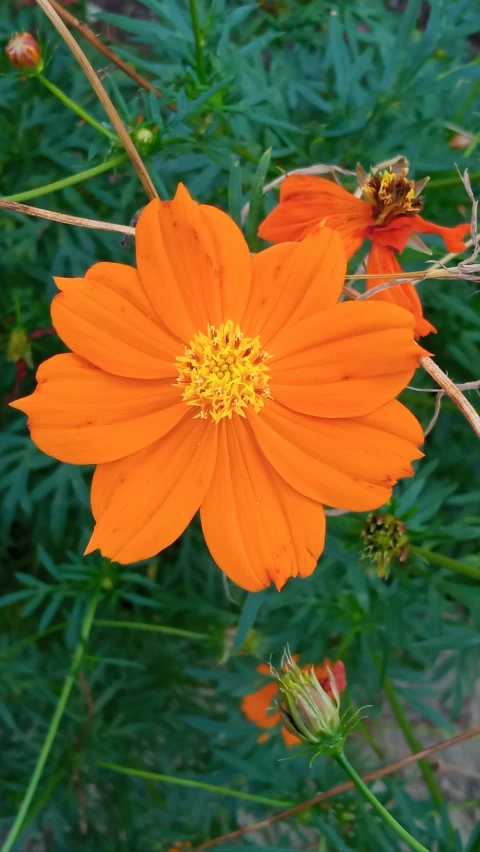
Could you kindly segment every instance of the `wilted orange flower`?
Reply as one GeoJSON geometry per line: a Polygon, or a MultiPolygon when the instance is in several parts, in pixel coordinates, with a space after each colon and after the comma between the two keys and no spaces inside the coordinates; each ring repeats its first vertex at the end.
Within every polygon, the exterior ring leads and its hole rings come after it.
{"type": "Polygon", "coordinates": [[[206,542],[215,561],[230,578],[247,590],[256,591],[274,582],[279,590],[289,577],[310,575],[323,548],[325,529],[323,504],[356,511],[371,510],[387,502],[397,478],[412,475],[411,460],[421,457],[422,430],[416,418],[394,398],[410,379],[423,352],[413,339],[413,316],[393,305],[365,302],[336,304],[342,292],[346,262],[340,235],[325,227],[301,242],[272,247],[252,258],[242,232],[223,211],[195,203],[182,185],[172,202],[151,201],[140,215],[136,230],[137,269],[118,263],[98,263],[87,271],[85,278],[56,278],[60,292],[51,305],[53,327],[72,352],[53,357],[39,367],[36,392],[12,405],[28,414],[33,441],[45,452],[70,464],[96,463],[91,499],[96,525],[86,553],[99,548],[104,555],[123,564],[149,558],[176,540],[199,508],[206,542]]]}
{"type": "MultiPolygon", "coordinates": [[[[282,718],[279,711],[275,706],[275,699],[278,693],[277,681],[270,681],[254,692],[243,697],[242,702],[242,711],[247,719],[259,727],[268,729],[280,723],[282,718]]],[[[344,664],[340,660],[333,664],[326,658],[321,665],[314,666],[314,672],[322,688],[331,696],[331,692],[328,668],[333,673],[339,693],[345,690],[347,683],[344,664]]],[[[299,739],[282,725],[281,733],[286,745],[290,746],[298,743],[299,739]]],[[[257,672],[263,675],[270,675],[270,667],[264,663],[257,667],[257,672]]],[[[265,742],[269,737],[268,732],[264,732],[258,737],[258,742],[265,742]]],[[[311,663],[301,670],[311,669],[311,663]]],[[[298,661],[298,656],[294,655],[293,660],[298,661]]]]}
{"type": "MultiPolygon", "coordinates": [[[[401,275],[402,270],[395,256],[402,252],[412,235],[422,233],[439,234],[450,252],[464,251],[463,237],[471,228],[466,222],[453,227],[443,227],[424,220],[419,214],[424,204],[418,194],[425,184],[425,180],[418,183],[408,179],[408,166],[403,159],[382,172],[368,177],[360,172],[362,189],[365,200],[356,197],[331,180],[313,176],[293,175],[284,179],[280,189],[280,203],[266,218],[259,228],[259,237],[275,243],[302,239],[314,230],[321,220],[341,233],[349,260],[367,238],[372,241],[367,267],[367,274],[394,273],[401,275]]],[[[422,336],[436,329],[423,317],[421,303],[415,287],[408,282],[387,289],[375,295],[374,299],[400,305],[413,313],[416,321],[415,336],[422,336]]],[[[382,283],[382,279],[369,279],[366,288],[371,289],[382,283]]]]}

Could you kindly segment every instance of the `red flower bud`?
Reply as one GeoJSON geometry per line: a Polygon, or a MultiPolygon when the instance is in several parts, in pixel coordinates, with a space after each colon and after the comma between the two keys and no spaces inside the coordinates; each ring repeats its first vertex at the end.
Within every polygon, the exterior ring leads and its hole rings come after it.
{"type": "Polygon", "coordinates": [[[15,33],[10,39],[6,47],[6,54],[12,66],[22,72],[29,74],[37,74],[42,71],[44,64],[40,47],[36,39],[27,31],[22,33],[15,33]]]}

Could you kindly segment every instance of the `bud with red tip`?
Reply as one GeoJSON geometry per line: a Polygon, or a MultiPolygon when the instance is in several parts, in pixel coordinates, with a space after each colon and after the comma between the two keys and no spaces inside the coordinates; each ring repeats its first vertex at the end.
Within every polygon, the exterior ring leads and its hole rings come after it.
{"type": "Polygon", "coordinates": [[[27,75],[33,76],[42,72],[44,66],[44,62],[41,51],[40,46],[34,36],[27,32],[15,33],[10,39],[6,47],[6,54],[12,66],[27,75]]]}

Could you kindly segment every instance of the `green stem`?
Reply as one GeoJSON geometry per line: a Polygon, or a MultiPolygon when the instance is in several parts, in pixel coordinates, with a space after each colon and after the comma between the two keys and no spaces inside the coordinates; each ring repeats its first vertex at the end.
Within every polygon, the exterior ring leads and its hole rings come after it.
{"type": "Polygon", "coordinates": [[[204,44],[204,39],[201,30],[197,4],[196,0],[189,0],[190,12],[195,44],[196,61],[198,77],[201,83],[206,83],[205,59],[203,50],[204,44]]]}
{"type": "MultiPolygon", "coordinates": [[[[391,681],[385,678],[383,685],[386,694],[397,722],[412,752],[417,753],[423,750],[423,746],[419,741],[409,721],[401,702],[391,681]]],[[[435,774],[430,763],[427,759],[420,759],[418,764],[437,810],[441,809],[443,802],[443,796],[435,774]]]]}
{"type": "Polygon", "coordinates": [[[432,551],[426,548],[412,545],[410,547],[411,553],[423,558],[432,564],[445,567],[455,572],[480,581],[480,567],[475,566],[432,551]]]}
{"type": "Polygon", "coordinates": [[[349,762],[343,753],[335,758],[347,775],[361,792],[367,800],[388,825],[416,852],[430,852],[427,848],[413,837],[410,833],[406,831],[380,802],[363,781],[349,762]]]}
{"type": "Polygon", "coordinates": [[[162,633],[179,636],[192,639],[205,640],[211,639],[208,634],[195,632],[156,624],[150,624],[141,622],[115,621],[100,619],[95,619],[95,625],[114,628],[127,629],[162,633]]]}
{"type": "Polygon", "coordinates": [[[468,146],[464,152],[463,156],[465,157],[469,157],[474,151],[480,141],[480,133],[477,133],[473,138],[468,146]]]}
{"type": "MultiPolygon", "coordinates": [[[[430,180],[428,183],[428,190],[433,188],[456,185],[461,186],[461,180],[458,174],[456,176],[436,179],[430,180]]],[[[473,172],[469,175],[471,183],[480,179],[480,172],[473,172]]]]}
{"type": "Polygon", "coordinates": [[[97,762],[97,766],[120,773],[133,776],[152,781],[157,781],[206,790],[224,795],[281,808],[291,807],[292,803],[247,793],[203,782],[197,780],[165,775],[104,762],[97,762]]]}
{"type": "Polygon", "coordinates": [[[118,141],[118,136],[99,122],[79,105],[55,85],[51,82],[42,74],[38,74],[37,79],[64,104],[97,130],[111,141],[118,141]]]}
{"type": "Polygon", "coordinates": [[[14,655],[24,648],[27,647],[42,638],[60,631],[67,626],[67,622],[60,622],[49,627],[44,630],[31,635],[15,643],[8,648],[5,649],[5,651],[0,653],[0,659],[4,658],[8,658],[14,655]]]}
{"type": "Polygon", "coordinates": [[[48,184],[29,190],[8,196],[4,196],[2,200],[21,202],[36,198],[76,184],[97,176],[109,170],[111,170],[122,163],[127,159],[124,153],[99,165],[78,173],[48,184]]]}
{"type": "Polygon", "coordinates": [[[23,822],[20,830],[23,831],[27,826],[37,815],[43,808],[63,779],[67,772],[67,766],[65,765],[57,770],[54,774],[45,788],[29,809],[23,822]]]}
{"type": "Polygon", "coordinates": [[[65,680],[43,745],[16,818],[2,847],[0,852],[10,852],[19,835],[51,750],[74,683],[85,652],[85,648],[93,623],[95,614],[100,598],[100,593],[96,592],[90,600],[81,629],[80,638],[74,652],[68,675],[65,680]]]}

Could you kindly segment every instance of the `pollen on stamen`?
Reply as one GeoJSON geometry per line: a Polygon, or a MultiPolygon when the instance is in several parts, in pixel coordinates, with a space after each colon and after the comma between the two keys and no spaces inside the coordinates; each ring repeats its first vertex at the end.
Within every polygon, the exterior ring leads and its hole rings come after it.
{"type": "Polygon", "coordinates": [[[262,348],[258,337],[254,338],[244,337],[238,326],[230,320],[218,327],[208,326],[207,333],[198,332],[185,349],[185,354],[176,358],[176,367],[179,372],[177,383],[181,384],[184,390],[182,398],[187,405],[201,408],[200,412],[193,416],[203,419],[211,418],[216,424],[225,417],[231,418],[234,413],[245,418],[245,411],[250,406],[256,413],[264,407],[264,398],[271,398],[268,382],[269,378],[269,370],[266,362],[269,356],[262,348]]]}

